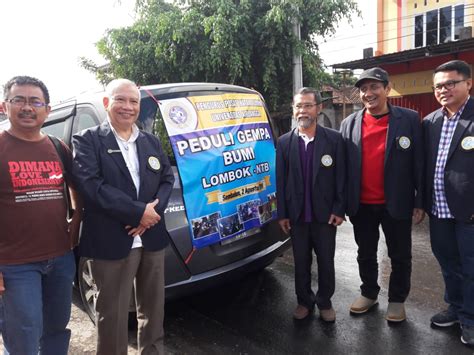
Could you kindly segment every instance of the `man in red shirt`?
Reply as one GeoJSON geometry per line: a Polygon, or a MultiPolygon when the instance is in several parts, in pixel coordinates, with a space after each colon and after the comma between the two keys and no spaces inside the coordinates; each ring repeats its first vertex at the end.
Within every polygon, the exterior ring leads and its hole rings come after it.
{"type": "Polygon", "coordinates": [[[399,322],[406,319],[404,304],[410,289],[411,265],[411,230],[412,218],[415,223],[420,223],[424,217],[422,206],[422,186],[423,148],[420,119],[417,112],[388,104],[388,96],[391,88],[388,73],[380,68],[371,68],[362,73],[355,85],[359,90],[361,99],[365,108],[348,116],[342,123],[341,132],[345,141],[348,165],[347,206],[346,212],[353,224],[355,239],[358,246],[358,255],[359,273],[362,281],[360,297],[355,300],[350,309],[352,314],[366,313],[376,303],[379,291],[377,254],[379,235],[379,227],[382,226],[392,267],[390,278],[388,306],[386,320],[393,322],[399,322]]]}
{"type": "Polygon", "coordinates": [[[68,180],[67,167],[72,165],[72,154],[64,144],[64,164],[51,140],[40,130],[50,111],[48,90],[41,80],[26,76],[19,76],[8,81],[4,88],[4,107],[11,124],[9,129],[0,133],[0,224],[2,228],[0,235],[0,273],[3,277],[4,285],[3,293],[0,281],[0,327],[6,352],[12,354],[67,354],[71,331],[66,328],[70,317],[73,279],[75,274],[75,262],[72,248],[77,240],[81,215],[76,192],[71,188],[71,198],[76,210],[70,223],[67,219],[64,179],[68,180]]]}

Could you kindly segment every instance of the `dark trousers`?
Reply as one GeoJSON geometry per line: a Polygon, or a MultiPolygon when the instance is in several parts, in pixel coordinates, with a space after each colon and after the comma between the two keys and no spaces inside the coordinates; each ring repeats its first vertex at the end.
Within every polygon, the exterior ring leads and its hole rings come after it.
{"type": "Polygon", "coordinates": [[[440,264],[445,284],[445,300],[449,305],[451,309],[457,313],[462,324],[474,326],[474,224],[457,221],[453,219],[440,219],[430,216],[430,234],[432,251],[440,264]]]}
{"type": "Polygon", "coordinates": [[[319,309],[329,309],[332,307],[331,298],[334,293],[335,287],[335,272],[334,265],[335,243],[336,227],[328,224],[315,222],[307,223],[295,223],[291,225],[291,236],[292,240],[295,270],[295,286],[298,304],[302,305],[310,309],[313,309],[315,302],[319,309]],[[311,286],[311,276],[312,254],[313,249],[316,255],[318,267],[318,290],[315,296],[311,286]]]}
{"type": "Polygon", "coordinates": [[[391,260],[391,270],[389,286],[389,302],[404,302],[409,294],[412,262],[411,245],[411,219],[399,220],[391,217],[384,205],[377,205],[361,204],[356,215],[350,218],[353,225],[355,240],[358,246],[358,255],[357,259],[359,266],[359,272],[362,283],[361,288],[361,294],[366,297],[372,299],[376,299],[380,290],[378,283],[378,268],[377,255],[379,236],[379,226],[381,225],[384,233],[388,251],[388,255],[391,260]]]}

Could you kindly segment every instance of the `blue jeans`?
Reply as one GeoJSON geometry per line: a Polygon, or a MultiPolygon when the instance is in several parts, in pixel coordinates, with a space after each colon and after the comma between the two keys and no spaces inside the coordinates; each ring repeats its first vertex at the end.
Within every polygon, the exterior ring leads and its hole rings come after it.
{"type": "Polygon", "coordinates": [[[430,219],[430,234],[432,250],[440,265],[445,284],[445,294],[444,299],[449,305],[450,309],[457,313],[461,323],[470,326],[474,326],[474,224],[457,221],[453,219],[439,219],[432,216],[430,219]]]}
{"type": "Polygon", "coordinates": [[[70,330],[66,328],[70,318],[72,295],[72,284],[75,273],[75,263],[73,251],[67,254],[44,261],[17,265],[0,265],[0,271],[4,275],[5,291],[1,298],[0,313],[0,324],[6,353],[28,355],[38,354],[53,355],[66,355],[68,351],[70,335],[70,330]]]}

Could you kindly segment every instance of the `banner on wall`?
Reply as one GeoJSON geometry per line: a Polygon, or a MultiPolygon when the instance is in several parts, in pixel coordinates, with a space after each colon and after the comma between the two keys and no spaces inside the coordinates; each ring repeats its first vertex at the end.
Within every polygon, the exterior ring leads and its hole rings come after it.
{"type": "Polygon", "coordinates": [[[193,244],[197,248],[220,242],[224,243],[251,235],[253,231],[276,217],[275,149],[271,128],[265,111],[264,104],[257,94],[227,93],[218,95],[194,96],[160,101],[160,108],[175,156],[182,183],[183,193],[193,244]]]}

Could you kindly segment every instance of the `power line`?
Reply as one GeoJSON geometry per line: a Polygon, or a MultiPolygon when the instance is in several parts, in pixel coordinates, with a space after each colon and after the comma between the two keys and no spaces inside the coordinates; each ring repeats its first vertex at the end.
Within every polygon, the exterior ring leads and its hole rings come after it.
{"type": "MultiPolygon", "coordinates": [[[[426,13],[431,11],[438,10],[448,7],[452,7],[463,6],[464,9],[469,9],[474,7],[474,5],[472,4],[456,4],[452,5],[448,5],[430,10],[428,11],[424,11],[417,14],[403,16],[399,18],[403,20],[413,18],[417,16],[422,15],[426,13]]],[[[382,23],[396,21],[398,20],[398,17],[394,17],[386,19],[378,21],[377,20],[377,24],[382,23]]]]}
{"type": "MultiPolygon", "coordinates": [[[[365,33],[357,35],[344,37],[331,37],[327,39],[333,41],[331,42],[337,41],[341,41],[349,39],[354,39],[359,38],[363,36],[367,36],[374,33],[370,32],[369,33],[365,33]]],[[[470,22],[469,17],[470,17],[474,16],[474,14],[465,14],[463,18],[468,20],[464,22],[470,22]]],[[[382,33],[395,31],[393,30],[395,29],[385,29],[381,31],[376,31],[378,32],[382,32],[382,33]]],[[[401,27],[401,29],[404,29],[411,28],[415,25],[411,24],[410,24],[409,25],[401,27]]],[[[417,14],[417,15],[404,17],[406,18],[404,19],[409,19],[410,17],[414,19],[416,16],[423,15],[421,14],[417,14]]],[[[388,22],[393,20],[391,19],[390,19],[386,21],[379,21],[376,23],[388,22]]],[[[467,7],[474,7],[474,5],[465,5],[465,10],[466,8],[467,7]]],[[[363,24],[365,25],[359,27],[364,27],[368,26],[367,24],[363,24]]]]}
{"type": "MultiPolygon", "coordinates": [[[[432,32],[435,30],[426,29],[421,32],[414,32],[410,34],[403,35],[384,39],[382,40],[378,40],[374,42],[366,42],[365,45],[372,45],[396,40],[409,37],[412,37],[418,34],[422,34],[424,35],[428,33],[428,32],[432,32]]],[[[349,47],[346,47],[333,50],[326,51],[326,53],[332,53],[339,52],[345,50],[347,50],[347,48],[357,48],[357,46],[353,46],[349,47]]],[[[353,39],[360,38],[364,36],[370,35],[370,32],[369,34],[356,35],[354,36],[348,37],[345,39],[353,39]]],[[[448,28],[452,28],[454,26],[444,26],[446,27],[437,28],[435,32],[439,32],[444,29],[448,28]]],[[[410,28],[414,26],[412,26],[407,26],[404,28],[410,28]]],[[[330,40],[332,42],[336,41],[334,40],[330,40]]],[[[344,39],[340,39],[338,40],[342,40],[344,39]]],[[[472,16],[474,15],[469,15],[472,16]]]]}
{"type": "MultiPolygon", "coordinates": [[[[369,33],[364,33],[356,35],[344,37],[338,37],[328,38],[325,42],[331,41],[332,42],[342,41],[351,39],[355,39],[359,38],[373,34],[376,34],[373,32],[367,32],[369,33]]],[[[382,31],[378,31],[375,33],[383,32],[381,33],[389,32],[393,32],[397,30],[398,29],[387,29],[382,31]]],[[[409,25],[401,27],[402,31],[404,29],[412,28],[415,26],[413,25],[409,25]]],[[[454,26],[450,26],[439,27],[440,30],[448,28],[452,28],[454,26]]],[[[465,16],[465,18],[470,16],[474,16],[474,14],[470,15],[465,16]]],[[[432,30],[427,30],[422,32],[424,33],[427,31],[431,31],[432,30]]],[[[469,20],[465,22],[470,22],[469,20]]]]}

